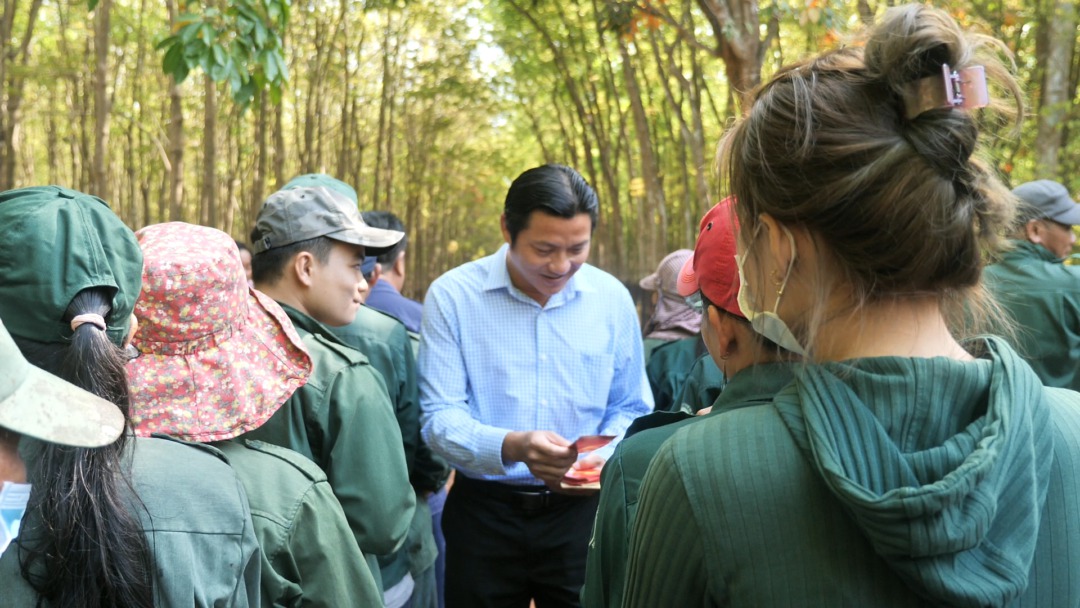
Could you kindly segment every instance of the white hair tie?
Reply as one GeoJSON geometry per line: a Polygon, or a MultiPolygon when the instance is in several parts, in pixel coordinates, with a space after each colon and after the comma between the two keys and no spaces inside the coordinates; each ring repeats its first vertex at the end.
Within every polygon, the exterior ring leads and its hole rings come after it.
{"type": "Polygon", "coordinates": [[[107,328],[105,320],[101,315],[93,313],[79,314],[71,319],[70,325],[73,332],[80,326],[87,323],[91,324],[104,332],[107,328]]]}

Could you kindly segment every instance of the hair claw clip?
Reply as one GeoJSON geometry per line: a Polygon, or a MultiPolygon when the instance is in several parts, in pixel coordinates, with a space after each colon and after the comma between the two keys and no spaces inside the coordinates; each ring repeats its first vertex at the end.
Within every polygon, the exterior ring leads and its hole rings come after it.
{"type": "Polygon", "coordinates": [[[904,95],[905,115],[906,119],[912,119],[929,110],[948,107],[963,109],[983,108],[989,104],[989,95],[984,66],[974,66],[955,71],[947,64],[942,64],[942,76],[931,76],[910,83],[904,95]]]}

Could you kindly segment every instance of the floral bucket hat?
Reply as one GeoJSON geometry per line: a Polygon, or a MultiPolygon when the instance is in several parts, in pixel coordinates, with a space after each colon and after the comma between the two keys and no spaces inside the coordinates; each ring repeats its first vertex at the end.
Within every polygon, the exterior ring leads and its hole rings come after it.
{"type": "Polygon", "coordinates": [[[134,308],[138,326],[133,342],[139,355],[128,364],[132,400],[131,419],[138,435],[162,433],[192,441],[207,442],[233,438],[263,425],[307,379],[313,365],[300,337],[279,304],[260,292],[249,288],[236,244],[227,234],[211,228],[176,222],[149,226],[136,233],[144,254],[143,291],[134,308]]]}

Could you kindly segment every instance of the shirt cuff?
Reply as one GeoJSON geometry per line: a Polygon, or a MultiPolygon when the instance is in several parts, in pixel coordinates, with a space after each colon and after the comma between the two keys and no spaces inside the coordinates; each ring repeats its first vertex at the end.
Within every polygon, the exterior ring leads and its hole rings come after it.
{"type": "Polygon", "coordinates": [[[508,430],[495,427],[485,427],[480,430],[477,439],[479,463],[483,468],[483,474],[503,476],[507,474],[507,469],[502,457],[502,446],[506,436],[511,432],[508,430]]]}

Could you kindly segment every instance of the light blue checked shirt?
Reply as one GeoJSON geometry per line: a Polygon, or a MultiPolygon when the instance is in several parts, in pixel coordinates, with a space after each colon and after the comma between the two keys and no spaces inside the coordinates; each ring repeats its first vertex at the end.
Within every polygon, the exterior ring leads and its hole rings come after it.
{"type": "Polygon", "coordinates": [[[635,418],[651,411],[654,403],[644,369],[643,349],[636,310],[627,289],[612,276],[586,263],[544,308],[513,286],[506,266],[507,244],[496,253],[447,272],[432,284],[425,298],[419,355],[420,393],[423,437],[436,452],[469,477],[530,485],[541,484],[522,462],[504,465],[500,454],[503,441],[509,431],[550,430],[571,441],[585,434],[621,435],[635,418]]]}

